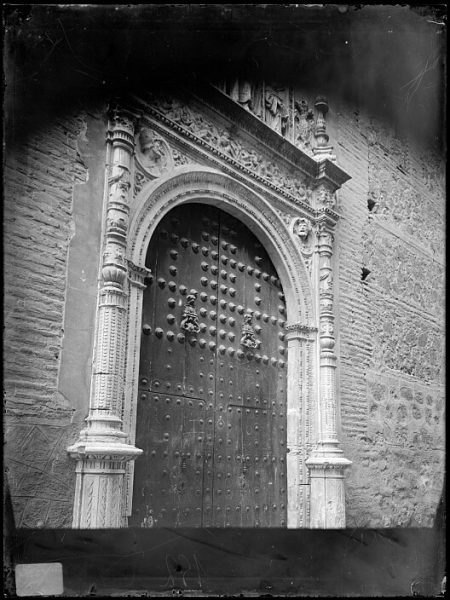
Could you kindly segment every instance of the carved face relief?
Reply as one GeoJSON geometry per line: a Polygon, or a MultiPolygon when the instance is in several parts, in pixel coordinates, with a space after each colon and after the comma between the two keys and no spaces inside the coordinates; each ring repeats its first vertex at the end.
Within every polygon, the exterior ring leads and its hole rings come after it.
{"type": "Polygon", "coordinates": [[[138,162],[147,174],[155,178],[160,176],[171,169],[173,161],[170,148],[164,140],[152,130],[148,127],[143,127],[137,136],[136,143],[136,151],[138,162]]]}
{"type": "Polygon", "coordinates": [[[296,218],[293,224],[293,233],[299,237],[302,242],[305,242],[311,230],[311,225],[309,221],[305,218],[296,218]]]}

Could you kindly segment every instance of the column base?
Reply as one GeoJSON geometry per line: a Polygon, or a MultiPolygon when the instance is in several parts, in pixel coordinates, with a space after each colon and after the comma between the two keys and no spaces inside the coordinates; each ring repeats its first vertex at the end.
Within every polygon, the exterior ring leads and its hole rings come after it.
{"type": "Polygon", "coordinates": [[[346,524],[345,513],[345,489],[344,480],[345,470],[351,466],[351,462],[338,454],[339,450],[333,454],[319,450],[306,461],[310,476],[310,528],[330,529],[345,528],[346,524]]]}
{"type": "Polygon", "coordinates": [[[89,433],[67,449],[72,458],[76,459],[76,482],[74,508],[72,528],[118,528],[126,525],[126,519],[123,508],[123,491],[126,463],[138,457],[143,451],[123,441],[123,432],[116,432],[116,439],[111,431],[109,441],[101,441],[97,439],[89,439],[89,433]]]}

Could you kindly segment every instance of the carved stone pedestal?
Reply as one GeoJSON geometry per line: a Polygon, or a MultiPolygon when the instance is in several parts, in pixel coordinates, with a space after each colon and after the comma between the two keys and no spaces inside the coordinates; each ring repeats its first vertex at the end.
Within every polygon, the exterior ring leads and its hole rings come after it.
{"type": "Polygon", "coordinates": [[[345,528],[346,524],[345,519],[345,500],[344,477],[345,469],[351,465],[350,461],[342,457],[332,456],[324,458],[314,454],[306,463],[309,469],[311,490],[310,521],[310,528],[330,529],[331,528],[345,528]]]}
{"type": "Polygon", "coordinates": [[[77,459],[76,468],[76,488],[75,493],[77,501],[74,508],[73,523],[73,528],[116,528],[124,526],[124,519],[122,515],[121,504],[125,470],[127,461],[136,458],[140,451],[120,441],[116,443],[97,443],[90,441],[83,447],[80,442],[68,449],[72,457],[77,459]]]}

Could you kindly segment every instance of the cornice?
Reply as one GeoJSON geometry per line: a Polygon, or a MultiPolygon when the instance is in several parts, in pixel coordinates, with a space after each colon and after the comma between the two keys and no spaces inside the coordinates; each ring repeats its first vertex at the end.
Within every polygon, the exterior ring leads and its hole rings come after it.
{"type": "Polygon", "coordinates": [[[184,90],[199,102],[218,112],[224,117],[232,122],[237,128],[241,128],[264,144],[271,153],[276,152],[285,162],[301,171],[303,175],[311,178],[312,185],[327,182],[334,192],[352,177],[329,159],[317,161],[277,133],[255,116],[247,111],[212,85],[204,83],[196,83],[195,87],[183,86],[184,90]]]}
{"type": "Polygon", "coordinates": [[[332,191],[336,191],[338,189],[345,183],[351,179],[351,176],[338,166],[327,158],[316,163],[317,169],[315,177],[317,185],[324,183],[328,184],[332,191]]]}

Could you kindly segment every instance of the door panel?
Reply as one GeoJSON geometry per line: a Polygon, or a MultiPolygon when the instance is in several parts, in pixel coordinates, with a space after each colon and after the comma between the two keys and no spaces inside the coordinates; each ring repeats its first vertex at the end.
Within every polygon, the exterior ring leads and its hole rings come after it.
{"type": "Polygon", "coordinates": [[[278,278],[269,258],[261,245],[242,223],[222,212],[220,222],[221,268],[220,275],[224,283],[219,288],[219,301],[223,325],[219,332],[216,388],[217,392],[214,471],[217,475],[214,485],[215,526],[285,526],[285,452],[286,432],[285,397],[284,318],[285,304],[278,278]],[[251,349],[240,344],[246,316],[251,311],[253,316],[252,323],[257,347],[251,349]]]}
{"type": "Polygon", "coordinates": [[[146,265],[153,270],[154,281],[144,292],[142,339],[136,445],[144,450],[144,455],[136,460],[132,526],[286,526],[286,349],[284,341],[285,304],[280,282],[267,254],[253,234],[239,221],[220,210],[200,204],[189,204],[174,209],[162,220],[150,242],[146,265]],[[181,329],[187,314],[199,331],[191,332],[181,329]]]}

